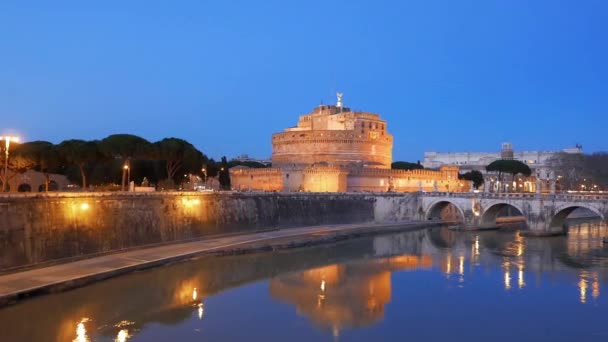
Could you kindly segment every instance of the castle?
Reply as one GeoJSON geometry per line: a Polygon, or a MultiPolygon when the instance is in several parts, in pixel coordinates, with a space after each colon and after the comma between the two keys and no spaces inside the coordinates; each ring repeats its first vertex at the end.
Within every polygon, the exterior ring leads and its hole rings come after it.
{"type": "Polygon", "coordinates": [[[393,138],[387,131],[387,123],[374,113],[354,111],[342,104],[342,94],[338,93],[337,105],[319,105],[310,113],[300,116],[297,126],[289,128],[272,136],[272,168],[250,168],[239,166],[230,169],[232,187],[237,190],[328,192],[385,192],[389,191],[402,192],[427,191],[469,191],[468,182],[458,180],[458,166],[443,166],[438,170],[391,170],[393,138]]]}

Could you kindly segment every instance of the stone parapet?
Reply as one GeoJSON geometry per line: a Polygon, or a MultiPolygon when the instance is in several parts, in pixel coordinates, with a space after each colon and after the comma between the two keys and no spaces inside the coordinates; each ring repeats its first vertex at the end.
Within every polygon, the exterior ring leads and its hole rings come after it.
{"type": "Polygon", "coordinates": [[[357,176],[367,176],[398,177],[409,177],[419,179],[435,179],[440,180],[442,179],[442,175],[440,171],[428,170],[421,169],[415,170],[381,169],[382,168],[353,168],[349,173],[350,175],[357,176]]]}
{"type": "Polygon", "coordinates": [[[281,169],[275,168],[251,168],[239,167],[237,168],[231,168],[230,173],[231,181],[233,189],[240,190],[251,190],[274,191],[282,191],[284,186],[283,181],[283,173],[281,169]]]}
{"type": "Polygon", "coordinates": [[[218,193],[168,192],[161,193],[58,193],[51,195],[3,195],[0,200],[0,271],[18,267],[118,251],[131,248],[191,240],[219,234],[247,233],[266,230],[327,224],[340,224],[409,219],[409,213],[415,213],[416,197],[397,197],[387,194],[299,193],[256,193],[224,192],[218,193]],[[405,203],[412,207],[405,211],[405,203]]]}

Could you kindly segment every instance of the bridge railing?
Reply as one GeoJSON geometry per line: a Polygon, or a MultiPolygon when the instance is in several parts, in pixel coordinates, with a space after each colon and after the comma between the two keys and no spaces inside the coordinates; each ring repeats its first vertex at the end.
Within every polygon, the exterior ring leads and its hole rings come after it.
{"type": "Polygon", "coordinates": [[[487,193],[483,192],[475,193],[449,192],[423,192],[423,196],[440,197],[473,198],[490,198],[529,199],[558,200],[573,201],[583,201],[604,200],[608,200],[608,195],[604,194],[548,194],[526,193],[487,193]]]}

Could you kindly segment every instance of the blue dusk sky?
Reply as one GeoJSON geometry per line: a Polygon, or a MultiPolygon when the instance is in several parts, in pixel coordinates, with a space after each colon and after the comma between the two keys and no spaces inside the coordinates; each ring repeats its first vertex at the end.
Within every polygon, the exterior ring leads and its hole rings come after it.
{"type": "Polygon", "coordinates": [[[233,156],[245,153],[255,157],[269,157],[271,152],[270,135],[296,124],[298,117],[321,103],[335,103],[335,91],[343,91],[345,104],[353,109],[380,113],[394,137],[394,160],[421,160],[424,151],[497,151],[503,141],[512,141],[516,150],[551,150],[582,144],[585,152],[608,150],[608,0],[517,0],[315,1],[262,0],[258,1],[203,0],[157,1],[36,1],[4,0],[0,2],[0,130],[20,133],[26,140],[47,140],[57,143],[68,138],[99,139],[114,133],[134,133],[152,141],[171,136],[187,139],[210,157],[233,156]]]}

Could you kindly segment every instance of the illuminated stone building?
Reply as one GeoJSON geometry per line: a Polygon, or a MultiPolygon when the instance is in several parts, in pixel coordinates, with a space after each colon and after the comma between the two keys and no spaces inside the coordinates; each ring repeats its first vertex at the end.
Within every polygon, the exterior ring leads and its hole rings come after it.
{"type": "MultiPolygon", "coordinates": [[[[27,171],[22,173],[20,173],[9,171],[8,191],[13,192],[41,192],[45,190],[45,185],[46,177],[44,173],[32,170],[27,171]]],[[[67,189],[69,182],[66,176],[58,174],[51,174],[48,175],[49,179],[49,190],[54,191],[67,189]]],[[[0,179],[0,185],[3,183],[0,179]]]]}
{"type": "Polygon", "coordinates": [[[342,105],[342,94],[338,94],[337,105],[319,105],[310,113],[300,116],[297,126],[289,128],[272,136],[272,168],[258,169],[243,167],[237,167],[230,169],[233,188],[237,190],[330,192],[362,191],[395,192],[430,191],[469,191],[469,185],[458,180],[458,166],[442,166],[439,171],[429,170],[391,170],[393,138],[387,129],[387,123],[376,113],[355,111],[342,105]]]}

